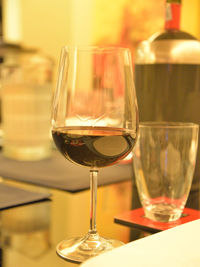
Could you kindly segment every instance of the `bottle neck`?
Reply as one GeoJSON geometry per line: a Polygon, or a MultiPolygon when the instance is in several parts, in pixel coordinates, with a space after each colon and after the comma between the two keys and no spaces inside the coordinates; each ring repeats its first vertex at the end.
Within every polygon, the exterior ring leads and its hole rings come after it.
{"type": "Polygon", "coordinates": [[[167,1],[166,6],[165,23],[165,29],[168,30],[179,30],[180,28],[180,21],[181,9],[181,5],[180,1],[175,1],[173,2],[167,1]]]}

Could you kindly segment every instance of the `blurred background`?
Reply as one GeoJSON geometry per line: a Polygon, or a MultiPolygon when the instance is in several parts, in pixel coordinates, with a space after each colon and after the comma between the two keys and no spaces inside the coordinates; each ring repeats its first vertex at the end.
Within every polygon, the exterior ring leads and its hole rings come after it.
{"type": "MultiPolygon", "coordinates": [[[[35,160],[49,157],[52,144],[45,143],[43,137],[48,143],[49,131],[51,94],[55,88],[61,49],[64,45],[104,45],[123,46],[131,49],[134,63],[134,52],[139,43],[164,28],[165,20],[165,0],[56,0],[0,0],[0,33],[2,41],[0,45],[0,64],[8,51],[3,48],[20,46],[24,48],[41,52],[43,56],[37,62],[44,62],[42,72],[36,73],[29,85],[25,89],[22,85],[18,86],[15,79],[24,75],[19,68],[17,74],[14,68],[9,73],[13,80],[9,79],[15,86],[9,87],[4,86],[4,94],[0,95],[0,104],[3,98],[3,105],[4,139],[4,148],[9,147],[6,156],[12,158],[22,160],[35,160]],[[53,64],[53,68],[49,64],[49,58],[53,64]],[[14,149],[21,150],[15,154],[14,149]],[[44,92],[38,95],[38,91],[44,92]],[[25,149],[21,151],[23,144],[25,149]],[[28,153],[25,147],[29,148],[28,153]],[[29,152],[30,157],[26,156],[29,152]]],[[[123,239],[126,243],[129,239],[129,231],[125,227],[121,232],[113,226],[113,216],[127,209],[140,207],[136,192],[136,187],[128,182],[119,186],[101,187],[99,193],[99,213],[105,216],[99,216],[100,233],[103,230],[105,235],[113,231],[118,239],[123,239]],[[104,225],[105,220],[108,224],[106,230],[104,225]],[[135,199],[131,201],[132,195],[135,199]]],[[[83,229],[79,229],[80,225],[79,215],[76,211],[79,207],[80,203],[89,201],[89,191],[71,196],[59,190],[54,197],[53,206],[54,218],[53,225],[56,231],[52,234],[55,244],[63,237],[63,233],[72,234],[87,229],[87,222],[81,223],[83,229]],[[68,215],[63,212],[62,206],[64,202],[68,211],[68,215]],[[60,228],[56,226],[62,221],[68,223],[60,228]]],[[[188,32],[200,40],[200,0],[182,0],[181,21],[181,30],[188,32]]],[[[1,169],[5,165],[6,172],[11,169],[8,161],[7,165],[1,160],[1,169]]],[[[200,198],[194,194],[194,199],[198,201],[197,207],[199,208],[200,198]]],[[[137,233],[132,233],[132,240],[137,239],[137,233]]],[[[0,147],[1,145],[1,117],[0,119],[0,147]]],[[[193,114],[198,116],[196,121],[200,120],[198,111],[193,114]]],[[[24,170],[20,168],[15,170],[20,173],[24,170]]],[[[6,217],[12,221],[9,212],[6,217]]],[[[194,94],[195,99],[200,100],[200,93],[197,98],[194,94]]],[[[197,189],[199,194],[199,175],[197,189]]],[[[83,208],[84,217],[88,218],[83,208]]],[[[29,261],[25,266],[32,266],[29,261]]],[[[49,212],[49,207],[45,207],[46,211],[49,212]]],[[[56,253],[53,246],[52,254],[56,253]]],[[[11,254],[12,262],[15,255],[11,254]]],[[[196,105],[199,111],[199,101],[196,105]]],[[[47,175],[46,183],[49,180],[47,175]]],[[[194,203],[193,199],[189,202],[194,203]]],[[[32,58],[35,59],[35,53],[32,58]]]]}
{"type": "MultiPolygon", "coordinates": [[[[122,45],[130,48],[134,50],[135,46],[141,41],[148,38],[151,34],[163,28],[164,24],[164,0],[150,0],[146,1],[140,0],[83,0],[61,0],[57,1],[51,0],[1,0],[2,10],[2,28],[4,41],[9,43],[20,44],[26,47],[37,48],[50,56],[57,62],[59,58],[60,50],[63,45],[80,44],[91,44],[122,45]]],[[[200,35],[200,0],[183,0],[182,3],[181,29],[190,33],[199,39],[200,35]]]]}

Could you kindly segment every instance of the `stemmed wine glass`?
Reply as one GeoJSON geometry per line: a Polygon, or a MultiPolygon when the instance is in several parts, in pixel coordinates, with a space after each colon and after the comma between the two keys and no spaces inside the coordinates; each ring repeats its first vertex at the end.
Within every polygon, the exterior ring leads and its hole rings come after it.
{"type": "Polygon", "coordinates": [[[89,258],[124,244],[120,241],[104,238],[99,235],[96,228],[97,177],[99,168],[110,166],[116,163],[127,156],[132,150],[136,141],[138,133],[138,114],[136,97],[133,79],[131,56],[129,49],[116,47],[77,46],[69,47],[65,46],[62,50],[60,61],[59,72],[56,90],[54,96],[52,120],[52,133],[53,139],[58,149],[63,155],[67,159],[72,162],[87,167],[90,171],[90,186],[91,196],[90,219],[90,227],[88,232],[85,236],[62,241],[57,247],[57,253],[63,258],[75,262],[82,262],[89,258]]]}

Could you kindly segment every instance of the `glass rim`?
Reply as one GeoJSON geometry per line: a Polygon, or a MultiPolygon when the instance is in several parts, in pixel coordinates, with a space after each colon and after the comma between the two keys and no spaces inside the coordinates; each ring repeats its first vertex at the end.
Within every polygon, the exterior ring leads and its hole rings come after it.
{"type": "Polygon", "coordinates": [[[70,51],[70,50],[86,52],[92,51],[97,53],[98,52],[105,52],[110,53],[114,51],[123,52],[128,51],[126,52],[130,52],[130,49],[126,47],[116,46],[103,46],[87,45],[66,45],[62,47],[62,50],[70,51]]]}
{"type": "Polygon", "coordinates": [[[173,128],[171,129],[180,128],[199,128],[199,125],[197,123],[189,122],[176,122],[160,121],[154,121],[156,122],[150,121],[146,121],[148,122],[143,122],[139,123],[139,127],[142,128],[150,128],[148,127],[155,128],[161,128],[159,127],[166,128],[173,128]]]}

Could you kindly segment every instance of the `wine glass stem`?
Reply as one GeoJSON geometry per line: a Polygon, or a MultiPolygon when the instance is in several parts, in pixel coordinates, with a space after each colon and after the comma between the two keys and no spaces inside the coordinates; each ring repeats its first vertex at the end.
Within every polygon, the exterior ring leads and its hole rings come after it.
{"type": "Polygon", "coordinates": [[[96,226],[96,212],[97,194],[97,185],[98,171],[96,170],[90,170],[90,191],[91,195],[90,200],[91,201],[90,208],[90,228],[89,232],[92,234],[96,234],[97,233],[96,226]]]}

